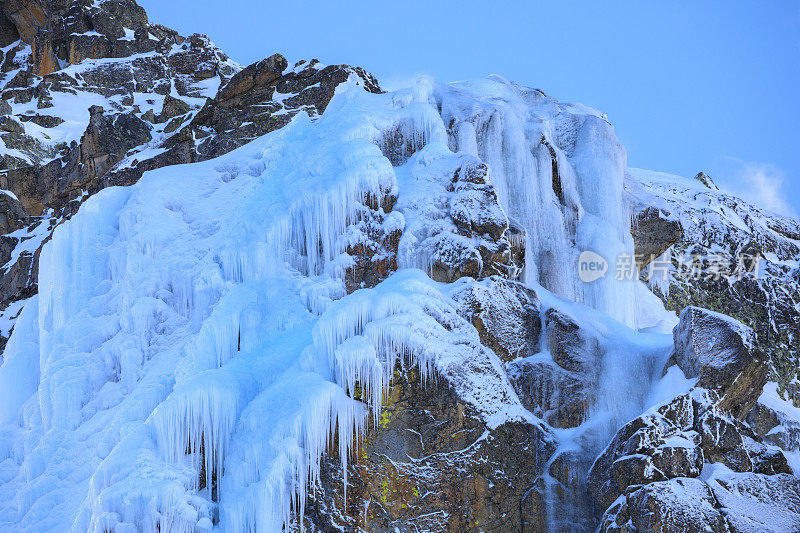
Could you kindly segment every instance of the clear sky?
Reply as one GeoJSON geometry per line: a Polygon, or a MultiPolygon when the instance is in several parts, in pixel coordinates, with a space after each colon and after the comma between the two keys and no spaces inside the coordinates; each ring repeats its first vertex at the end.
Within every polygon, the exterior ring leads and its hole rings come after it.
{"type": "Polygon", "coordinates": [[[690,176],[703,169],[721,185],[758,205],[798,216],[800,209],[800,1],[557,1],[428,1],[341,0],[337,1],[191,0],[137,0],[148,11],[151,20],[178,30],[181,34],[206,33],[235,60],[246,65],[279,51],[291,61],[315,57],[328,64],[346,63],[367,68],[390,90],[425,73],[443,82],[496,74],[540,89],[562,101],[578,101],[606,112],[628,152],[629,165],[690,176]]]}

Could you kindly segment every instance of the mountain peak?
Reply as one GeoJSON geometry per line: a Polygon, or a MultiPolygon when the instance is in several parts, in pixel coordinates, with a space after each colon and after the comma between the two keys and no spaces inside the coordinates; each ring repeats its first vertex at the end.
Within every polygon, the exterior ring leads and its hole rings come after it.
{"type": "Polygon", "coordinates": [[[719,189],[713,181],[710,176],[705,173],[701,171],[696,175],[695,175],[694,179],[700,182],[707,187],[712,190],[718,191],[719,189]]]}

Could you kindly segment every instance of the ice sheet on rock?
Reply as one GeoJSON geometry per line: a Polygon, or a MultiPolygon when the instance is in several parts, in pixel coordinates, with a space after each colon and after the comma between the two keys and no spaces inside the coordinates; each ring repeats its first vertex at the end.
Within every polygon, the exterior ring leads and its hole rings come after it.
{"type": "MultiPolygon", "coordinates": [[[[85,202],[76,215],[57,229],[42,251],[38,298],[26,305],[8,345],[0,380],[28,384],[0,390],[3,424],[0,433],[0,527],[4,529],[191,531],[217,519],[226,529],[272,531],[287,522],[291,512],[302,512],[306,490],[319,473],[319,457],[336,433],[344,463],[367,421],[368,407],[350,397],[357,381],[371,392],[370,405],[376,406],[398,356],[421,366],[425,375],[445,380],[493,426],[510,419],[528,419],[494,354],[481,346],[475,330],[456,313],[446,295],[421,271],[400,272],[374,289],[342,298],[347,226],[358,219],[366,199],[398,193],[394,169],[379,147],[381,138],[399,124],[409,126],[418,142],[434,145],[443,128],[435,107],[421,97],[404,102],[343,84],[322,118],[314,122],[299,114],[288,126],[215,160],[149,172],[133,187],[105,189],[85,202]]],[[[402,215],[391,223],[402,227],[402,215]]]]}
{"type": "Polygon", "coordinates": [[[336,438],[344,465],[371,415],[375,417],[397,361],[418,365],[423,379],[443,379],[494,428],[511,419],[540,423],[522,407],[497,356],[481,344],[475,328],[457,314],[450,287],[433,282],[426,274],[438,254],[474,250],[477,238],[460,234],[450,217],[475,199],[452,184],[456,171],[466,164],[487,163],[500,205],[486,214],[502,223],[506,217],[525,234],[527,281],[545,286],[542,305],[566,311],[604,344],[597,404],[588,425],[562,439],[563,450],[592,438],[590,449],[646,406],[653,377],[662,366],[669,336],[637,333],[623,325],[641,323],[658,331],[664,316],[635,313],[637,284],[616,282],[612,273],[592,286],[579,282],[576,261],[581,250],[598,251],[613,265],[617,253],[633,251],[621,188],[626,157],[605,118],[587,108],[566,104],[495,77],[477,82],[438,85],[424,78],[411,89],[380,95],[366,93],[353,81],[341,85],[323,115],[314,121],[300,113],[287,126],[215,160],[149,171],[134,187],[105,189],[87,201],[70,221],[61,226],[42,252],[38,299],[26,305],[8,345],[0,381],[26,383],[12,392],[0,388],[0,527],[4,529],[191,531],[217,522],[224,530],[276,531],[304,509],[306,490],[319,476],[319,457],[336,438]],[[388,196],[399,198],[384,222],[388,231],[404,230],[397,262],[404,268],[373,288],[346,295],[342,277],[352,260],[346,253],[356,234],[348,229],[360,218],[365,203],[388,196]],[[358,388],[365,402],[353,399],[358,388]]]}
{"type": "Polygon", "coordinates": [[[623,191],[626,156],[609,123],[597,113],[584,107],[560,103],[537,90],[519,86],[496,76],[481,81],[455,83],[440,89],[442,115],[446,124],[450,124],[450,143],[452,148],[478,155],[491,169],[500,203],[511,221],[526,232],[526,281],[539,283],[556,294],[601,310],[627,325],[635,325],[634,284],[616,280],[613,272],[593,283],[581,283],[577,276],[577,258],[582,251],[590,250],[602,255],[613,268],[619,254],[634,252],[623,191]]]}

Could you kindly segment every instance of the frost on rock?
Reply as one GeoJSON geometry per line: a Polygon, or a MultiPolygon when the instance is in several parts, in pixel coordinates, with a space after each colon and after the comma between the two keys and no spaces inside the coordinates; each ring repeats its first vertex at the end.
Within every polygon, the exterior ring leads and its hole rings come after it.
{"type": "Polygon", "coordinates": [[[795,531],[800,520],[800,481],[796,477],[784,474],[773,476],[766,476],[758,474],[737,474],[723,468],[709,469],[707,480],[680,478],[653,483],[631,491],[617,500],[603,519],[601,530],[605,532],[630,531],[663,531],[710,532],[721,533],[731,531],[746,533],[753,532],[787,533],[795,531]]]}
{"type": "MultiPolygon", "coordinates": [[[[380,420],[383,399],[398,367],[415,367],[423,383],[437,381],[478,415],[488,434],[499,428],[515,439],[533,425],[537,435],[522,438],[531,457],[557,439],[559,448],[548,460],[535,492],[550,527],[576,521],[589,528],[583,472],[617,429],[650,404],[649,393],[670,352],[672,337],[629,329],[644,317],[636,303],[643,286],[605,278],[589,285],[579,282],[576,260],[582,249],[600,252],[613,264],[616,254],[633,250],[621,188],[626,156],[604,116],[496,78],[441,86],[423,78],[412,88],[383,95],[364,90],[364,78],[351,71],[321,115],[294,114],[285,126],[218,158],[149,171],[132,187],[110,187],[87,199],[72,219],[60,225],[40,254],[39,295],[24,306],[0,368],[0,382],[21,385],[0,390],[0,525],[5,529],[192,531],[216,527],[228,531],[276,531],[297,523],[322,476],[321,456],[338,460],[346,506],[350,460],[370,427],[380,420]]],[[[259,69],[244,70],[228,93],[247,99],[239,90],[259,69]]],[[[688,447],[671,442],[664,453],[677,457],[688,447]]],[[[171,108],[184,109],[165,98],[161,114],[171,108]]],[[[270,76],[291,75],[280,65],[270,76]]]]}

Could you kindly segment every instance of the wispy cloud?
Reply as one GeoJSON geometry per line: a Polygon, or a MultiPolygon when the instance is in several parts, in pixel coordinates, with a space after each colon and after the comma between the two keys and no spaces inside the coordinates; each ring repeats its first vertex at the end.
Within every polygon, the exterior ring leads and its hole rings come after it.
{"type": "Polygon", "coordinates": [[[788,182],[785,172],[774,164],[745,162],[740,160],[734,160],[738,168],[733,172],[732,179],[727,180],[727,187],[734,194],[757,206],[782,215],[797,217],[798,213],[795,209],[787,200],[790,196],[788,190],[788,182]]]}

